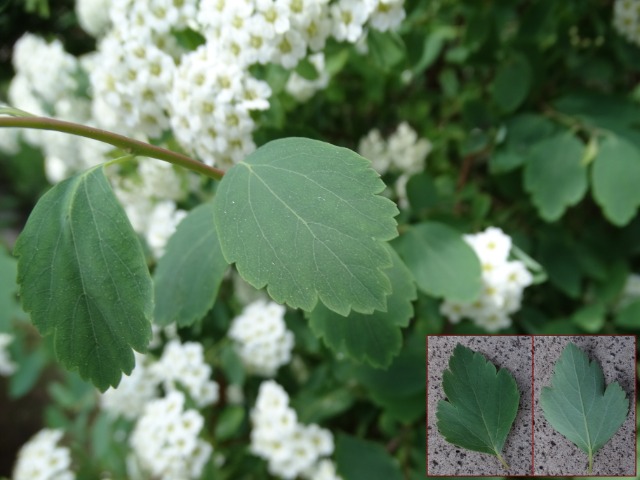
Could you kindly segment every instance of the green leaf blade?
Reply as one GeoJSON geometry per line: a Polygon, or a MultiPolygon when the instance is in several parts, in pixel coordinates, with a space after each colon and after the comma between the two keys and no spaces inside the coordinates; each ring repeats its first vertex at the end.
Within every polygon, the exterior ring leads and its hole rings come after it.
{"type": "Polygon", "coordinates": [[[499,370],[481,354],[459,344],[457,344],[449,361],[449,369],[443,373],[443,388],[448,400],[439,401],[436,414],[438,429],[447,441],[463,448],[490,454],[500,456],[509,432],[515,419],[519,405],[520,395],[514,378],[505,368],[499,370]]]}
{"type": "Polygon", "coordinates": [[[413,313],[412,301],[417,298],[417,292],[411,274],[395,252],[390,248],[393,265],[387,272],[394,290],[387,299],[388,308],[386,312],[376,311],[369,315],[353,312],[346,318],[319,304],[309,315],[309,325],[317,336],[322,336],[326,344],[336,352],[344,352],[355,361],[367,363],[375,367],[384,368],[389,366],[402,347],[402,338],[401,327],[406,327],[413,313]]]}
{"type": "Polygon", "coordinates": [[[78,371],[83,378],[88,378],[101,390],[118,385],[122,372],[129,374],[134,366],[133,349],[144,353],[151,336],[151,317],[153,309],[153,293],[151,280],[142,249],[123,209],[117,201],[101,167],[96,167],[60,183],[47,192],[37,204],[16,244],[15,252],[18,257],[18,281],[20,285],[23,308],[30,313],[33,322],[43,335],[53,334],[57,359],[67,368],[78,371]]]}
{"type": "Polygon", "coordinates": [[[227,267],[227,264],[222,254],[213,216],[214,202],[207,202],[193,209],[181,222],[167,244],[166,252],[160,259],[154,274],[155,296],[156,300],[154,318],[159,325],[167,325],[175,321],[180,326],[188,326],[200,319],[212,308],[227,267]]]}
{"type": "Polygon", "coordinates": [[[550,387],[543,387],[540,397],[540,404],[546,419],[552,427],[585,452],[589,458],[589,472],[593,455],[610,439],[625,421],[629,407],[629,403],[624,392],[617,382],[612,383],[604,391],[604,379],[601,367],[596,361],[590,362],[586,354],[573,343],[569,343],[562,353],[554,369],[550,387]]]}
{"type": "Polygon", "coordinates": [[[391,284],[384,272],[392,263],[384,242],[397,235],[394,217],[398,212],[393,202],[378,195],[385,186],[367,160],[346,149],[309,139],[289,138],[268,143],[227,172],[220,184],[215,209],[215,219],[223,254],[229,263],[234,263],[242,277],[257,289],[267,286],[268,292],[275,301],[308,311],[313,310],[319,298],[329,309],[345,316],[352,310],[362,313],[371,313],[375,310],[386,310],[386,296],[391,293],[391,284]]]}
{"type": "Polygon", "coordinates": [[[584,197],[588,186],[586,169],[581,163],[584,147],[582,143],[571,133],[560,133],[541,141],[531,149],[525,166],[524,177],[525,189],[529,192],[541,218],[548,222],[558,220],[569,206],[575,205],[584,197]]]}
{"type": "Polygon", "coordinates": [[[640,176],[640,150],[630,142],[621,137],[609,136],[601,144],[592,169],[593,197],[600,206],[607,219],[616,226],[624,226],[631,221],[640,205],[640,191],[637,180],[640,176]]]}

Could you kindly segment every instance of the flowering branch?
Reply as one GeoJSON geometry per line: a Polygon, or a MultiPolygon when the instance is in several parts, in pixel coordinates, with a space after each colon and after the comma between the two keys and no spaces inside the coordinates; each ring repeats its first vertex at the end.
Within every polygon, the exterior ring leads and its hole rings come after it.
{"type": "Polygon", "coordinates": [[[57,131],[100,141],[124,150],[132,155],[150,157],[169,162],[218,180],[223,177],[224,171],[207,165],[182,154],[108,131],[75,123],[44,117],[31,116],[25,112],[10,108],[1,108],[0,114],[21,115],[26,116],[0,117],[0,127],[15,127],[57,131]]]}

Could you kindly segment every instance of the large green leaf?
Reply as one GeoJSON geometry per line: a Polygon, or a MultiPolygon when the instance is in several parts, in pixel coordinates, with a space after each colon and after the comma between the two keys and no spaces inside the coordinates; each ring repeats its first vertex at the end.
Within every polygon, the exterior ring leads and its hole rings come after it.
{"type": "Polygon", "coordinates": [[[396,460],[380,444],[345,435],[340,435],[337,440],[335,458],[336,458],[337,472],[344,480],[402,480],[404,477],[396,460]]]}
{"type": "Polygon", "coordinates": [[[526,190],[531,194],[533,202],[544,220],[551,222],[560,218],[568,207],[576,204],[583,198],[588,186],[586,168],[581,163],[584,146],[572,133],[561,133],[541,141],[532,149],[525,167],[524,180],[526,190]]]}
{"type": "Polygon", "coordinates": [[[593,193],[594,198],[601,207],[606,217],[614,224],[618,226],[623,226],[629,223],[634,216],[640,203],[640,188],[638,188],[638,180],[640,176],[640,149],[622,137],[608,136],[603,140],[595,159],[592,171],[593,193]]]}
{"type": "Polygon", "coordinates": [[[508,467],[501,454],[504,445],[517,413],[520,396],[515,379],[505,368],[499,370],[481,354],[457,343],[449,362],[449,368],[443,373],[443,389],[448,401],[444,400],[439,401],[436,414],[438,430],[448,442],[466,449],[496,455],[506,469],[508,467]]]}
{"type": "Polygon", "coordinates": [[[154,273],[155,295],[156,300],[154,318],[159,325],[166,325],[176,321],[179,326],[187,326],[202,318],[212,307],[225,272],[227,268],[227,264],[222,254],[213,217],[214,202],[207,202],[192,210],[178,226],[175,233],[169,240],[165,254],[161,258],[154,273]]]}
{"type": "Polygon", "coordinates": [[[482,288],[480,263],[472,248],[463,240],[462,235],[444,224],[433,222],[426,222],[412,226],[395,243],[396,248],[405,261],[413,275],[419,288],[426,293],[432,295],[462,302],[474,301],[480,293],[482,288]]]}
{"type": "Polygon", "coordinates": [[[410,272],[396,253],[389,247],[392,257],[393,265],[387,272],[392,284],[393,291],[387,300],[388,312],[376,311],[369,315],[353,312],[346,319],[322,305],[318,305],[309,315],[310,325],[315,334],[324,338],[325,343],[334,351],[345,353],[355,361],[364,361],[376,367],[387,367],[394,356],[398,354],[402,346],[401,327],[406,327],[413,313],[412,301],[417,298],[417,292],[410,272]]]}
{"type": "Polygon", "coordinates": [[[349,150],[314,140],[298,138],[289,138],[269,142],[227,172],[219,185],[215,208],[215,219],[223,254],[229,263],[235,262],[240,275],[257,289],[267,286],[268,292],[275,301],[308,311],[313,310],[319,298],[328,308],[345,316],[352,310],[363,313],[386,309],[386,296],[391,293],[391,284],[383,270],[391,266],[391,258],[384,242],[397,235],[394,217],[398,211],[391,201],[378,195],[385,187],[366,159],[349,150]]]}
{"type": "Polygon", "coordinates": [[[117,201],[100,165],[57,184],[42,197],[31,214],[14,248],[18,258],[18,279],[23,306],[43,335],[53,334],[56,355],[61,364],[70,369],[77,369],[83,378],[88,378],[101,390],[118,385],[122,372],[129,374],[135,365],[132,349],[144,352],[151,336],[151,319],[153,308],[152,283],[141,246],[122,208],[117,201]]]}
{"type": "Polygon", "coordinates": [[[595,361],[590,362],[586,354],[573,343],[569,343],[562,353],[560,358],[555,365],[550,387],[543,387],[540,397],[540,404],[546,419],[552,427],[572,442],[588,455],[588,473],[592,473],[593,456],[616,432],[625,421],[629,408],[629,402],[624,392],[618,383],[614,382],[604,388],[604,380],[601,366],[595,361]]]}

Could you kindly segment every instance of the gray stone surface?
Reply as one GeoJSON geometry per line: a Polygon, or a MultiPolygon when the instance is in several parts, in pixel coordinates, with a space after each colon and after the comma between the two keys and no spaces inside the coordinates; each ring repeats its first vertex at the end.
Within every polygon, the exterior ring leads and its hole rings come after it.
{"type": "Polygon", "coordinates": [[[535,400],[534,419],[534,466],[536,475],[562,476],[567,475],[584,476],[587,472],[587,455],[548,424],[539,405],[539,395],[542,387],[550,385],[554,366],[567,344],[571,341],[584,351],[592,361],[596,360],[602,367],[606,384],[617,381],[630,399],[630,410],[626,421],[614,436],[594,457],[593,476],[613,476],[634,475],[635,463],[635,378],[635,345],[633,336],[536,336],[534,340],[534,396],[535,400]]]}
{"type": "Polygon", "coordinates": [[[520,406],[512,430],[507,438],[502,455],[510,466],[509,475],[530,475],[532,466],[531,426],[532,374],[532,342],[530,336],[429,336],[427,354],[427,378],[428,382],[427,403],[427,474],[431,476],[467,475],[484,476],[502,476],[507,474],[495,456],[463,449],[446,442],[438,430],[436,424],[436,416],[437,402],[445,398],[442,386],[442,375],[448,366],[448,361],[457,342],[481,353],[499,368],[507,368],[515,378],[521,395],[520,406]]]}

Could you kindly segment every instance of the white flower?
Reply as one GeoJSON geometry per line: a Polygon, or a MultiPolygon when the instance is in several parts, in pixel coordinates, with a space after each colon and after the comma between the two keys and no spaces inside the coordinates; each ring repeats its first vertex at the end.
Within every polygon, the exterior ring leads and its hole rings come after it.
{"type": "Polygon", "coordinates": [[[110,388],[100,395],[100,401],[103,409],[117,415],[130,419],[134,419],[140,416],[148,402],[157,397],[157,388],[158,382],[151,370],[152,361],[150,357],[134,352],[136,363],[135,367],[129,376],[123,376],[119,385],[115,388],[110,388]]]}
{"type": "Polygon", "coordinates": [[[148,403],[142,416],[138,421],[130,439],[135,456],[142,470],[149,472],[151,476],[164,480],[181,479],[194,479],[200,477],[204,464],[208,461],[213,449],[209,444],[198,438],[200,432],[204,424],[204,418],[195,410],[184,410],[185,399],[184,394],[179,391],[171,391],[166,398],[155,400],[148,403]]]}
{"type": "Polygon", "coordinates": [[[17,366],[11,359],[9,353],[7,349],[8,345],[13,341],[13,336],[7,333],[0,333],[0,376],[8,376],[13,374],[16,370],[17,366]]]}
{"type": "Polygon", "coordinates": [[[162,383],[166,391],[173,391],[180,387],[184,388],[200,408],[218,402],[219,394],[219,388],[217,383],[210,379],[212,371],[210,366],[205,362],[202,344],[195,342],[186,342],[182,345],[178,339],[171,341],[166,345],[160,360],[151,367],[151,372],[158,382],[162,383]]]}
{"type": "Polygon", "coordinates": [[[13,473],[13,480],[71,480],[75,479],[74,473],[70,470],[71,462],[70,449],[57,446],[57,442],[62,438],[63,432],[59,430],[43,429],[34,436],[21,448],[13,473]]]}
{"type": "Polygon", "coordinates": [[[372,11],[373,5],[371,0],[340,0],[336,3],[331,5],[330,10],[333,23],[333,36],[340,41],[347,41],[351,43],[355,43],[360,39],[364,32],[363,27],[372,11]]]}
{"type": "Polygon", "coordinates": [[[311,98],[316,92],[327,87],[329,80],[329,75],[326,71],[325,66],[325,58],[323,53],[317,53],[307,57],[318,73],[318,77],[313,80],[307,80],[294,71],[290,76],[286,85],[286,91],[300,102],[304,102],[311,98]]]}
{"type": "Polygon", "coordinates": [[[315,480],[339,480],[331,463],[321,457],[332,454],[334,449],[333,435],[328,431],[314,424],[304,425],[297,422],[295,411],[289,407],[289,398],[285,390],[274,381],[266,381],[261,384],[255,406],[251,413],[251,419],[253,427],[251,434],[251,452],[267,460],[269,472],[273,475],[292,480],[298,476],[315,480]]]}
{"type": "Polygon", "coordinates": [[[403,9],[404,0],[376,0],[376,4],[371,14],[369,21],[369,25],[375,29],[383,32],[394,29],[399,26],[406,15],[404,8],[403,9]]]}
{"type": "Polygon", "coordinates": [[[533,277],[521,261],[508,259],[512,243],[511,238],[500,229],[495,227],[489,227],[485,231],[472,235],[465,235],[464,239],[474,250],[482,265],[482,278],[483,288],[480,297],[474,301],[469,303],[454,302],[446,300],[441,304],[440,312],[453,323],[457,323],[463,318],[469,318],[477,325],[492,333],[511,325],[511,320],[509,316],[520,308],[523,290],[533,282],[533,277]]]}
{"type": "Polygon", "coordinates": [[[273,376],[279,367],[289,362],[291,358],[291,352],[294,342],[293,333],[287,330],[284,321],[285,307],[272,302],[268,303],[264,300],[258,300],[245,308],[240,316],[236,317],[233,321],[228,334],[234,342],[235,349],[248,371],[263,376],[273,376]]]}
{"type": "Polygon", "coordinates": [[[109,9],[112,0],[76,0],[75,9],[79,24],[86,32],[95,37],[98,37],[105,33],[110,24],[109,9]]]}
{"type": "Polygon", "coordinates": [[[615,29],[624,37],[629,41],[639,46],[640,46],[640,0],[616,0],[614,4],[613,24],[615,29]]]}
{"type": "Polygon", "coordinates": [[[271,61],[275,63],[281,64],[284,68],[291,69],[295,68],[299,62],[306,54],[307,46],[303,36],[295,30],[289,30],[283,34],[275,37],[273,41],[275,48],[273,49],[271,61]]]}

